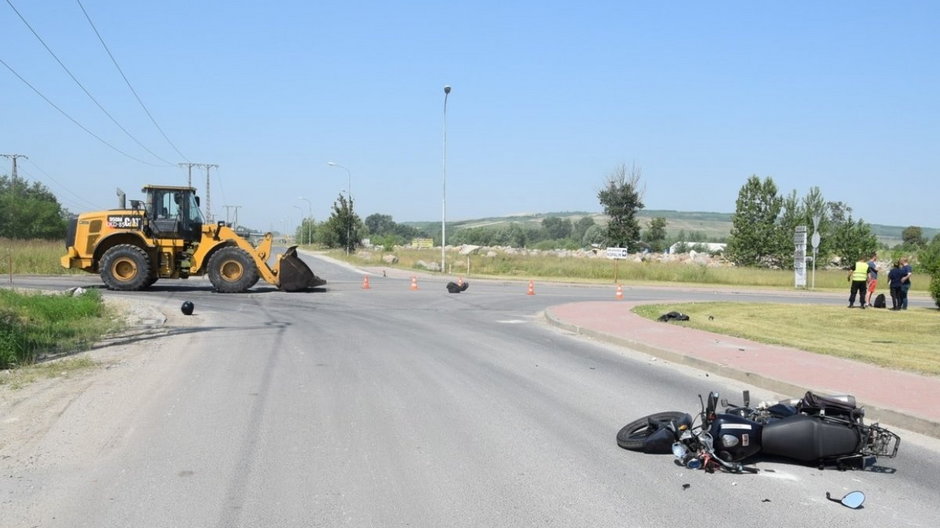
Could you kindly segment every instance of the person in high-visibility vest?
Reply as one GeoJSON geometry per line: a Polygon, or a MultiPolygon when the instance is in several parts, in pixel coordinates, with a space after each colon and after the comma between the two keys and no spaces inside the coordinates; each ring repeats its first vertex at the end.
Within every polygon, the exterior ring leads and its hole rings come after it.
{"type": "Polygon", "coordinates": [[[860,307],[864,309],[866,302],[866,296],[869,267],[868,263],[864,257],[860,255],[854,267],[849,273],[847,279],[851,281],[851,287],[848,307],[853,308],[857,293],[860,301],[860,307]]]}

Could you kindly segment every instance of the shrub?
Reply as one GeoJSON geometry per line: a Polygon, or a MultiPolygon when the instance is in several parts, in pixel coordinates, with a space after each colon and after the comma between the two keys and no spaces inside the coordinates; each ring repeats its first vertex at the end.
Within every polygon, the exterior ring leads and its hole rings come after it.
{"type": "Polygon", "coordinates": [[[15,321],[15,314],[5,311],[0,311],[0,369],[5,368],[17,364],[17,359],[22,353],[23,348],[22,344],[18,338],[18,334],[15,330],[18,326],[15,321]]]}
{"type": "Polygon", "coordinates": [[[918,261],[925,273],[929,274],[931,277],[929,288],[929,292],[937,305],[940,309],[940,239],[935,238],[927,247],[920,251],[918,257],[918,261]]]}
{"type": "Polygon", "coordinates": [[[372,246],[381,247],[383,251],[388,252],[393,251],[396,245],[403,245],[404,241],[402,238],[393,234],[381,235],[371,237],[372,246]]]}
{"type": "Polygon", "coordinates": [[[940,308],[940,274],[934,274],[931,279],[929,289],[930,294],[934,300],[937,307],[940,308]]]}
{"type": "Polygon", "coordinates": [[[77,296],[30,294],[21,294],[10,290],[0,289],[0,369],[29,364],[47,354],[67,352],[83,348],[116,326],[107,315],[100,291],[95,288],[77,296]]]}

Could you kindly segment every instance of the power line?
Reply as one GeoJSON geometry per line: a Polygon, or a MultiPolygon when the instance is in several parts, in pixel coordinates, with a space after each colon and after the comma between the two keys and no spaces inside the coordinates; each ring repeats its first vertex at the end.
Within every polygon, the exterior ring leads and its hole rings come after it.
{"type": "MultiPolygon", "coordinates": [[[[78,201],[84,203],[83,208],[102,209],[99,205],[91,202],[80,196],[67,186],[53,177],[46,171],[36,164],[33,160],[26,158],[33,167],[41,173],[49,180],[64,190],[78,201]]],[[[22,171],[25,172],[29,175],[29,171],[22,171]]],[[[38,179],[34,177],[33,180],[38,179]]]]}
{"type": "Polygon", "coordinates": [[[23,16],[13,4],[11,0],[6,0],[8,4],[13,10],[24,24],[33,34],[46,50],[49,53],[68,75],[81,89],[88,97],[113,123],[131,139],[141,147],[156,158],[162,161],[168,165],[172,165],[172,163],[164,159],[149,149],[116,120],[113,116],[89,91],[64,64],[23,16]]]}
{"type": "Polygon", "coordinates": [[[158,165],[142,160],[121,150],[94,133],[79,122],[54,103],[18,73],[8,64],[0,58],[0,63],[4,66],[20,80],[51,106],[72,122],[77,126],[96,139],[113,150],[137,162],[154,167],[158,167],[158,165]]]}
{"type": "Polygon", "coordinates": [[[137,92],[131,84],[100,34],[80,0],[76,0],[86,18],[114,65],[121,75],[127,85],[148,117],[167,142],[181,158],[188,159],[176,146],[169,138],[157,122],[139,96],[137,92]]]}

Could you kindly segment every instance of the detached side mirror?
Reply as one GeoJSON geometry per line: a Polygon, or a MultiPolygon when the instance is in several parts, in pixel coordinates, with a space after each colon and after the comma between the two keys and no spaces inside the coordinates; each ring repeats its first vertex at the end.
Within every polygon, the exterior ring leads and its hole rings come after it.
{"type": "Polygon", "coordinates": [[[847,507],[853,509],[857,509],[861,508],[863,503],[864,503],[865,497],[864,493],[860,491],[854,491],[847,494],[840,499],[833,498],[829,492],[826,492],[826,498],[834,502],[838,502],[847,507]]]}

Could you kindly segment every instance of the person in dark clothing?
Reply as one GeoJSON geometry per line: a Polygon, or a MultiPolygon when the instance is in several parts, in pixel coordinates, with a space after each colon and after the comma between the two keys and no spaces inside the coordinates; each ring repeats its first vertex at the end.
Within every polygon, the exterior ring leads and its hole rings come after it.
{"type": "Polygon", "coordinates": [[[899,310],[901,306],[902,282],[903,273],[899,261],[895,261],[892,268],[888,274],[889,289],[892,302],[891,310],[899,310]]]}
{"type": "Polygon", "coordinates": [[[907,310],[908,306],[908,294],[911,284],[912,267],[910,265],[907,257],[903,257],[900,261],[902,275],[901,282],[901,301],[900,310],[907,310]]]}

